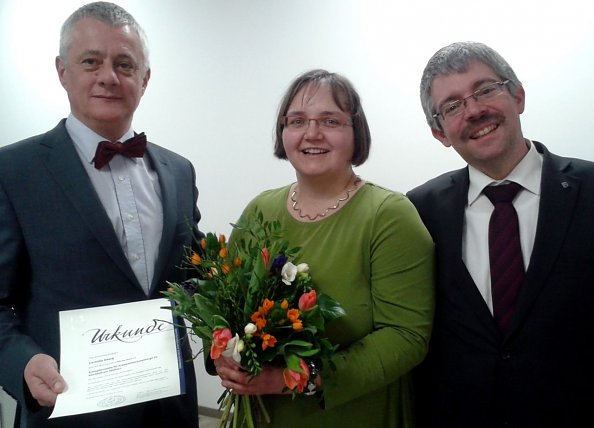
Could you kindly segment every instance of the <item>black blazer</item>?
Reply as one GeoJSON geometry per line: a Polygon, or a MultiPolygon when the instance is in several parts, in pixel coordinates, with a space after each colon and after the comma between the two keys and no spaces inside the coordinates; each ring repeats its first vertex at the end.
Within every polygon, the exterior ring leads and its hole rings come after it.
{"type": "MultiPolygon", "coordinates": [[[[45,420],[50,412],[34,405],[22,378],[25,363],[36,353],[46,353],[59,360],[59,311],[143,300],[147,298],[131,269],[111,224],[65,128],[64,119],[52,131],[0,149],[0,362],[0,383],[8,393],[18,400],[21,411],[16,417],[23,427],[123,427],[160,426],[197,427],[197,402],[195,377],[188,341],[184,338],[185,368],[187,394],[181,396],[85,415],[45,420]]],[[[195,173],[190,161],[149,142],[147,153],[158,175],[161,188],[163,212],[163,230],[150,298],[162,297],[160,291],[165,289],[165,280],[179,281],[184,279],[184,272],[179,269],[184,247],[192,245],[192,232],[196,233],[200,214],[196,206],[198,192],[195,186],[195,173]]]]}
{"type": "Polygon", "coordinates": [[[437,304],[434,331],[427,360],[415,371],[420,426],[466,428],[513,427],[524,428],[594,427],[594,164],[587,161],[560,157],[550,153],[542,144],[535,142],[536,149],[544,156],[539,213],[534,247],[509,332],[502,336],[461,258],[463,224],[469,181],[467,168],[444,174],[410,191],[408,195],[416,207],[435,242],[438,262],[437,304]]]}

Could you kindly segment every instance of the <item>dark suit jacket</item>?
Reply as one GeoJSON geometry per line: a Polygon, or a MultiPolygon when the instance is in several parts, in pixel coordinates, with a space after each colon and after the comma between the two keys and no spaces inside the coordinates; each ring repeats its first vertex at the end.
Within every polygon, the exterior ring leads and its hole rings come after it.
{"type": "MultiPolygon", "coordinates": [[[[137,301],[147,298],[130,267],[112,226],[95,192],[62,120],[52,131],[0,149],[0,362],[0,385],[19,402],[21,426],[34,427],[118,427],[127,428],[154,426],[197,427],[197,401],[194,369],[191,361],[185,364],[186,395],[86,415],[46,420],[48,409],[35,409],[22,377],[25,365],[34,354],[45,353],[59,360],[59,311],[137,301]]],[[[158,175],[161,188],[163,211],[163,231],[150,298],[162,297],[160,291],[165,289],[165,280],[182,281],[185,273],[179,269],[184,247],[192,245],[192,232],[196,233],[200,214],[196,206],[197,194],[194,169],[189,161],[163,148],[149,143],[147,153],[158,175]]],[[[186,360],[191,356],[186,337],[183,344],[186,360]]]]}
{"type": "Polygon", "coordinates": [[[444,174],[409,192],[408,196],[416,207],[436,243],[438,266],[437,303],[434,331],[427,360],[416,370],[419,416],[423,426],[464,428],[515,427],[521,428],[544,427],[594,427],[594,164],[583,160],[563,158],[550,153],[542,144],[535,142],[536,148],[544,157],[539,214],[534,247],[509,332],[503,337],[461,258],[463,224],[469,181],[467,168],[444,174]]]}

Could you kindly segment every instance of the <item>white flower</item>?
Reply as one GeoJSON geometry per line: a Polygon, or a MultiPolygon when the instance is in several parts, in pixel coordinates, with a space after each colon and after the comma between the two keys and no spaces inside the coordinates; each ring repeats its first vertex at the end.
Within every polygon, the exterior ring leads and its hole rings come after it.
{"type": "Polygon", "coordinates": [[[222,352],[222,355],[226,357],[230,357],[239,364],[241,360],[241,356],[240,354],[245,348],[244,342],[239,337],[237,333],[233,338],[228,341],[225,351],[222,352]]]}
{"type": "Polygon", "coordinates": [[[254,334],[257,330],[257,326],[256,325],[252,323],[248,323],[244,328],[244,330],[245,334],[250,335],[254,334]]]}
{"type": "Polygon", "coordinates": [[[309,267],[307,263],[301,263],[297,265],[297,272],[300,273],[308,273],[309,271],[309,267]]]}
{"type": "Polygon", "coordinates": [[[281,271],[282,280],[285,284],[290,285],[295,279],[297,272],[297,266],[290,262],[287,262],[283,267],[281,271]]]}

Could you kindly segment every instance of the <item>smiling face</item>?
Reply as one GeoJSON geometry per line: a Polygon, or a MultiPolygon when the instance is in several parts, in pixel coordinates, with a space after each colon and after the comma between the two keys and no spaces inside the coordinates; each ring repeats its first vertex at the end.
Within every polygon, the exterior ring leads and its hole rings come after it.
{"type": "MultiPolygon", "coordinates": [[[[528,150],[523,138],[519,116],[524,111],[524,90],[519,86],[513,95],[506,89],[500,94],[481,104],[477,103],[472,97],[466,100],[466,106],[462,114],[447,119],[439,118],[442,130],[432,130],[433,135],[447,147],[452,146],[466,162],[493,178],[502,180],[519,163],[528,150]]],[[[433,80],[431,92],[431,101],[438,111],[443,105],[458,99],[463,99],[486,84],[502,80],[502,76],[497,76],[491,68],[479,62],[472,62],[465,72],[438,76],[433,80]]]]}
{"type": "MultiPolygon", "coordinates": [[[[330,129],[321,129],[318,122],[310,120],[309,125],[301,129],[284,128],[282,134],[283,145],[288,159],[296,170],[298,177],[309,177],[334,179],[352,174],[352,161],[354,150],[354,134],[352,126],[341,126],[330,129]]],[[[339,119],[341,123],[347,123],[350,116],[338,106],[333,99],[330,88],[323,83],[319,85],[308,85],[298,92],[290,104],[286,116],[300,116],[310,119],[315,119],[332,117],[339,119]]]]}
{"type": "Polygon", "coordinates": [[[127,26],[115,28],[95,19],[85,18],[75,24],[72,40],[66,58],[56,58],[56,67],[62,85],[68,93],[72,113],[87,126],[104,137],[114,141],[122,135],[130,128],[133,115],[140,101],[150,77],[150,70],[145,70],[139,35],[127,26]]]}

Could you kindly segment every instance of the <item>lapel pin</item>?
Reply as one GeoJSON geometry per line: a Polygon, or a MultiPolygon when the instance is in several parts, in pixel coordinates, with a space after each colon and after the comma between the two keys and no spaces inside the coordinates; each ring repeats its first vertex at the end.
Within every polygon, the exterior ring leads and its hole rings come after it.
{"type": "Polygon", "coordinates": [[[561,185],[563,188],[567,188],[569,187],[569,183],[565,181],[563,181],[562,183],[561,181],[561,185]]]}

